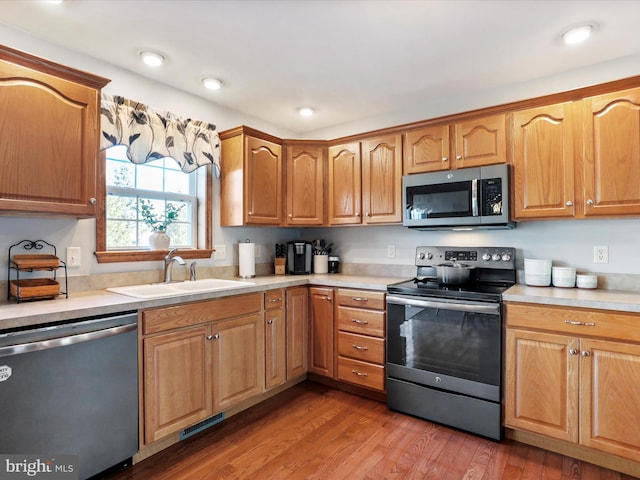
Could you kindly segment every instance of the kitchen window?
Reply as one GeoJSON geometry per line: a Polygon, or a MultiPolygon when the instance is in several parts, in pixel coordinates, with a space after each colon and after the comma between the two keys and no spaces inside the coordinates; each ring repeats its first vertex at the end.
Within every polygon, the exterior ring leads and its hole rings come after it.
{"type": "Polygon", "coordinates": [[[107,149],[106,162],[106,241],[108,250],[127,249],[145,249],[149,247],[148,239],[153,230],[144,220],[141,215],[142,206],[147,205],[160,217],[164,217],[169,206],[178,211],[176,221],[167,227],[166,233],[171,237],[171,246],[178,248],[196,248],[197,232],[197,212],[198,206],[196,173],[188,174],[181,171],[178,164],[171,158],[167,157],[140,165],[133,164],[126,156],[126,146],[116,146],[107,149]]]}
{"type": "Polygon", "coordinates": [[[176,221],[167,228],[167,233],[171,238],[171,248],[179,248],[182,258],[209,258],[211,254],[211,167],[203,168],[185,174],[171,156],[142,164],[134,164],[127,158],[125,146],[114,146],[103,151],[104,179],[102,184],[104,204],[98,215],[97,242],[96,255],[99,263],[144,260],[160,260],[167,252],[149,250],[149,235],[153,232],[141,216],[141,205],[145,203],[153,207],[154,212],[163,217],[168,204],[179,210],[176,221]]]}

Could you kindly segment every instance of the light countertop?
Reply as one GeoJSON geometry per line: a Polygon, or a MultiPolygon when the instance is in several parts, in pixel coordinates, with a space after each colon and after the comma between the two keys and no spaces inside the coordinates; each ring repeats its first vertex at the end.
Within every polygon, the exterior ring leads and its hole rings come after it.
{"type": "MultiPolygon", "coordinates": [[[[406,280],[406,278],[333,274],[317,274],[315,275],[276,275],[262,276],[251,279],[242,279],[254,283],[245,287],[152,299],[141,299],[101,290],[75,293],[71,292],[68,299],[61,296],[54,299],[20,303],[9,303],[0,305],[0,330],[89,317],[119,313],[209,299],[301,285],[312,285],[385,291],[388,284],[406,280]]],[[[573,288],[533,287],[519,284],[512,287],[503,294],[504,301],[528,303],[631,312],[640,313],[640,292],[605,290],[588,290],[573,288]]]]}
{"type": "Polygon", "coordinates": [[[276,275],[264,276],[241,280],[254,283],[245,287],[152,299],[135,298],[103,290],[73,293],[67,299],[61,296],[54,299],[19,303],[9,303],[0,305],[0,330],[82,318],[93,316],[112,314],[142,309],[217,298],[226,296],[257,292],[300,285],[313,285],[386,291],[387,284],[403,280],[403,278],[391,277],[381,277],[335,274],[319,274],[315,275],[276,275]]]}

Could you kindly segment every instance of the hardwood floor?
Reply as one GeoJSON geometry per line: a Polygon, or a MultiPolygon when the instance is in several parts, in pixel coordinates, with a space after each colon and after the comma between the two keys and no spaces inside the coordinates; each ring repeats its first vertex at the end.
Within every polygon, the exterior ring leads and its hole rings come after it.
{"type": "Polygon", "coordinates": [[[112,480],[171,479],[350,479],[439,479],[450,480],[469,479],[630,480],[628,476],[560,455],[508,440],[499,443],[391,411],[384,404],[310,382],[304,382],[195,436],[108,478],[112,480]]]}

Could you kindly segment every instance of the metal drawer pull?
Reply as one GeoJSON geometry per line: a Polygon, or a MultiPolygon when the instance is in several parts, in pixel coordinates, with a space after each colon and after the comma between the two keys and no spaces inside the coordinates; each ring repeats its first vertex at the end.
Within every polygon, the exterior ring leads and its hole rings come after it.
{"type": "Polygon", "coordinates": [[[590,352],[588,351],[582,351],[582,355],[583,357],[587,357],[590,356],[590,352]]]}
{"type": "Polygon", "coordinates": [[[365,302],[369,301],[368,300],[368,298],[364,297],[351,297],[352,301],[365,302]]]}
{"type": "Polygon", "coordinates": [[[275,298],[273,299],[268,299],[270,300],[268,301],[273,303],[282,301],[282,298],[275,298]]]}
{"type": "Polygon", "coordinates": [[[564,323],[572,325],[589,326],[596,326],[596,323],[594,322],[584,322],[578,321],[564,320],[564,323]]]}
{"type": "Polygon", "coordinates": [[[355,370],[352,370],[352,373],[360,377],[368,377],[368,374],[366,373],[359,372],[355,370]]]}
{"type": "Polygon", "coordinates": [[[368,347],[364,346],[365,347],[357,345],[353,344],[352,343],[352,347],[357,350],[364,351],[368,351],[368,347]]]}
{"type": "Polygon", "coordinates": [[[352,319],[352,321],[353,323],[367,325],[369,322],[365,320],[352,319]]]}

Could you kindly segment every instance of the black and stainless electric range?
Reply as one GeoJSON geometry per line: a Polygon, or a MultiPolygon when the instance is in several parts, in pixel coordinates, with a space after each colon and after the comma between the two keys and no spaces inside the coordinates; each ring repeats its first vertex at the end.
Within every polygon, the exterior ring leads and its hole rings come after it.
{"type": "Polygon", "coordinates": [[[417,247],[416,252],[417,275],[414,279],[389,285],[387,289],[387,365],[386,374],[387,404],[391,409],[498,440],[502,438],[501,418],[502,414],[502,293],[516,282],[515,248],[489,247],[417,247]],[[453,264],[457,262],[470,270],[469,280],[459,285],[445,285],[440,281],[435,267],[442,264],[453,264]]]}

